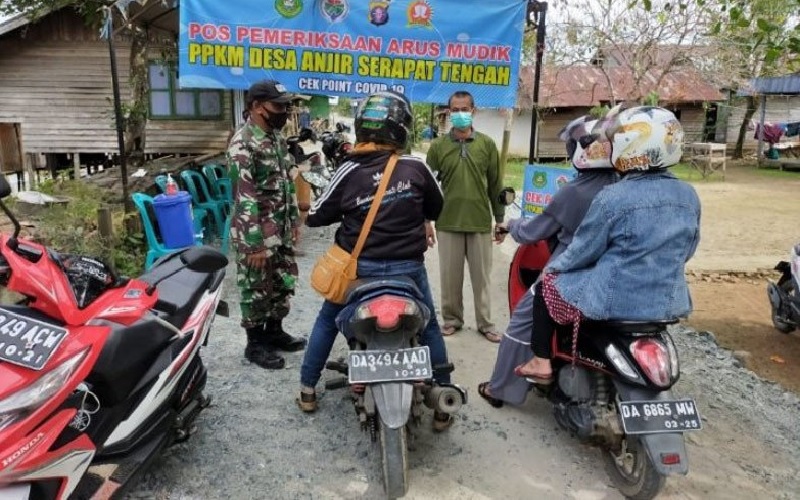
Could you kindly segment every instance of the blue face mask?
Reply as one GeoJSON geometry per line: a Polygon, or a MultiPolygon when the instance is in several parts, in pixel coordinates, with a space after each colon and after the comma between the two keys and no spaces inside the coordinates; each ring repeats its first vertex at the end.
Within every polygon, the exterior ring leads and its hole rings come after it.
{"type": "Polygon", "coordinates": [[[450,120],[451,119],[452,126],[458,129],[466,129],[472,126],[472,112],[455,112],[451,114],[450,120]]]}

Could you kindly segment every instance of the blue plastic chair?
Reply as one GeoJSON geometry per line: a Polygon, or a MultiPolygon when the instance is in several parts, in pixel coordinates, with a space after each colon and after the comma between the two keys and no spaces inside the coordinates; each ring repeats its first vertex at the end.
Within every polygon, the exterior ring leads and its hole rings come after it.
{"type": "Polygon", "coordinates": [[[230,234],[231,227],[233,215],[232,210],[227,216],[225,222],[223,233],[224,233],[221,239],[221,245],[220,249],[222,253],[226,255],[228,254],[230,234]]]}
{"type": "Polygon", "coordinates": [[[187,247],[177,248],[169,248],[165,247],[158,232],[158,223],[154,216],[153,207],[153,198],[143,193],[133,193],[132,199],[139,212],[144,230],[148,248],[145,265],[146,269],[149,270],[157,259],[161,257],[175,252],[187,247]]]}
{"type": "Polygon", "coordinates": [[[226,202],[225,219],[225,223],[221,237],[221,252],[227,255],[229,246],[230,230],[232,222],[234,200],[231,179],[229,178],[227,169],[223,166],[218,164],[207,164],[203,166],[203,173],[208,180],[218,199],[226,202]]]}
{"type": "Polygon", "coordinates": [[[210,194],[207,183],[202,174],[192,170],[186,170],[181,172],[181,176],[191,196],[195,206],[205,209],[212,215],[215,229],[220,238],[224,237],[225,215],[227,202],[214,199],[210,194]]]}
{"type": "MultiPolygon", "coordinates": [[[[207,227],[208,216],[208,212],[206,209],[197,207],[193,205],[192,207],[194,232],[196,236],[196,241],[202,243],[205,235],[211,235],[211,228],[207,227]]],[[[159,175],[153,180],[161,192],[162,193],[166,193],[166,188],[168,179],[166,175],[159,175]]]]}
{"type": "Polygon", "coordinates": [[[208,181],[212,191],[212,195],[218,200],[226,202],[228,206],[228,211],[232,207],[233,201],[233,196],[231,180],[228,176],[226,169],[221,165],[217,164],[207,164],[203,166],[202,171],[208,181]]]}

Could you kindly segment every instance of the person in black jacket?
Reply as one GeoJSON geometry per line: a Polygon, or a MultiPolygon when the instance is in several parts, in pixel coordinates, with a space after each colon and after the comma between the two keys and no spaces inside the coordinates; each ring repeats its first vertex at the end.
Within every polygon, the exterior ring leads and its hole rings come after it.
{"type": "MultiPolygon", "coordinates": [[[[425,298],[425,302],[431,313],[431,318],[420,338],[420,343],[429,347],[433,366],[447,364],[447,353],[436,316],[424,260],[424,253],[433,242],[430,222],[439,217],[443,204],[443,196],[438,183],[432,172],[420,158],[403,155],[398,159],[375,219],[358,260],[358,277],[406,276],[414,280],[425,298]]],[[[357,144],[347,160],[338,169],[325,192],[318,198],[310,209],[306,224],[315,227],[341,223],[335,234],[335,242],[349,253],[353,250],[388,161],[393,154],[400,154],[406,147],[413,118],[410,102],[403,95],[392,92],[382,92],[368,96],[358,110],[355,123],[357,144]]],[[[317,409],[315,389],[338,332],[334,319],[344,306],[325,301],[314,324],[301,369],[301,393],[297,403],[303,411],[311,412],[317,409]]],[[[446,415],[436,415],[434,425],[440,430],[447,428],[452,420],[446,415]]],[[[437,383],[449,383],[449,374],[436,374],[437,383]]]]}

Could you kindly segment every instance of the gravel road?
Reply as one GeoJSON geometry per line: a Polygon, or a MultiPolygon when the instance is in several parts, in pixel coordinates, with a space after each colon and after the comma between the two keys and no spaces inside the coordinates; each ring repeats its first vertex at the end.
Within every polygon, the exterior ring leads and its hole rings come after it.
{"type": "MultiPolygon", "coordinates": [[[[289,354],[284,371],[266,371],[249,364],[243,359],[244,334],[240,328],[233,266],[226,280],[226,298],[231,304],[231,318],[218,318],[203,356],[209,369],[207,391],[215,403],[198,418],[198,432],[188,442],[169,449],[154,465],[129,497],[155,499],[325,499],[382,498],[379,448],[360,429],[346,391],[322,392],[319,411],[313,415],[304,415],[294,406],[302,353],[289,354]]],[[[437,436],[430,431],[430,412],[420,428],[410,456],[410,489],[407,499],[469,499],[512,498],[621,499],[603,471],[600,451],[580,444],[558,429],[545,402],[532,395],[523,407],[492,408],[477,396],[476,385],[490,375],[497,349],[475,332],[473,324],[446,341],[450,355],[457,368],[453,379],[469,389],[471,399],[450,431],[437,436]]],[[[677,499],[800,498],[800,403],[795,395],[742,369],[730,353],[717,347],[713,335],[681,329],[675,335],[682,359],[682,377],[676,392],[695,397],[704,418],[704,430],[689,435],[690,475],[669,479],[663,497],[677,499]]],[[[321,301],[305,283],[316,256],[326,248],[333,232],[329,229],[308,229],[302,244],[308,255],[300,258],[301,284],[286,325],[292,332],[307,336],[321,301]]],[[[496,249],[493,276],[498,291],[493,309],[498,325],[506,325],[505,282],[513,244],[508,242],[496,249]]],[[[434,288],[438,288],[438,264],[435,252],[429,252],[427,264],[434,288]]],[[[471,319],[470,291],[465,291],[468,327],[471,319]]],[[[344,342],[337,341],[334,355],[344,355],[344,342]]]]}

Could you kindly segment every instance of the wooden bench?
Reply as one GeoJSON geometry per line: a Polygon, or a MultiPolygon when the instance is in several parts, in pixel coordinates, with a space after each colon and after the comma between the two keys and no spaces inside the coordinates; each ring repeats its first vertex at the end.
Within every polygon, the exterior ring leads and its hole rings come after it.
{"type": "Polygon", "coordinates": [[[699,142],[686,145],[685,150],[685,160],[694,168],[699,171],[704,180],[714,173],[721,171],[722,178],[724,181],[726,166],[726,144],[722,143],[706,143],[699,142]]]}

